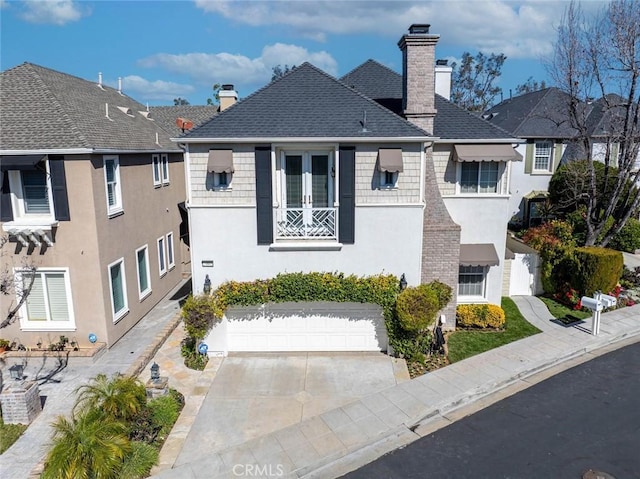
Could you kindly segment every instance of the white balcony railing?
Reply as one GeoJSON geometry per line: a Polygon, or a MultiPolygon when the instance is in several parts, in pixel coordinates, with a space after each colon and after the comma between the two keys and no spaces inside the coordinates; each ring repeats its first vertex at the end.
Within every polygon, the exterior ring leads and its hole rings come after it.
{"type": "Polygon", "coordinates": [[[337,208],[281,208],[275,210],[276,224],[276,239],[337,239],[337,208]]]}

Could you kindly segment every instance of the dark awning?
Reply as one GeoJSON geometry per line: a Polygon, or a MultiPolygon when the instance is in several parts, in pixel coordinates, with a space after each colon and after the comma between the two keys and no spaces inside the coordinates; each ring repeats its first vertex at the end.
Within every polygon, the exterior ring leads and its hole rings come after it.
{"type": "Polygon", "coordinates": [[[226,149],[224,150],[209,150],[208,164],[207,169],[208,172],[223,173],[234,173],[233,160],[233,151],[230,149],[226,149]]]}
{"type": "Polygon", "coordinates": [[[2,171],[13,170],[25,170],[34,169],[34,166],[46,157],[46,155],[39,154],[37,155],[0,155],[0,168],[2,171]]]}
{"type": "Polygon", "coordinates": [[[460,255],[459,264],[466,266],[495,266],[499,265],[499,259],[497,253],[493,244],[489,243],[490,244],[460,244],[460,255]]]}
{"type": "Polygon", "coordinates": [[[510,144],[468,144],[463,145],[454,145],[454,157],[455,161],[462,162],[495,161],[523,161],[522,155],[515,150],[510,144]]]}
{"type": "Polygon", "coordinates": [[[394,172],[403,172],[402,149],[398,148],[394,149],[390,149],[380,148],[378,158],[378,167],[379,171],[394,172]]]}

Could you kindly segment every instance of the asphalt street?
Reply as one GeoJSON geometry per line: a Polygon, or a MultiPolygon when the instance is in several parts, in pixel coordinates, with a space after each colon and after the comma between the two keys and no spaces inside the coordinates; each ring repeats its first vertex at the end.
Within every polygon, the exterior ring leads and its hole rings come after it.
{"type": "Polygon", "coordinates": [[[618,479],[640,479],[640,342],[607,354],[564,372],[389,454],[343,477],[350,479],[473,478],[537,478],[579,479],[589,469],[605,472],[618,479]]]}

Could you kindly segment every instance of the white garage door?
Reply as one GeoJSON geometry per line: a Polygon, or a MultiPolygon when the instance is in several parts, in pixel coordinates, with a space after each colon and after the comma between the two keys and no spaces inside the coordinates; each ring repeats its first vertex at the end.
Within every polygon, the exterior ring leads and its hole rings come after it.
{"type": "Polygon", "coordinates": [[[326,303],[287,303],[267,305],[261,310],[236,308],[227,312],[226,331],[227,351],[243,352],[286,351],[387,351],[388,340],[381,309],[378,305],[354,303],[326,303]]]}

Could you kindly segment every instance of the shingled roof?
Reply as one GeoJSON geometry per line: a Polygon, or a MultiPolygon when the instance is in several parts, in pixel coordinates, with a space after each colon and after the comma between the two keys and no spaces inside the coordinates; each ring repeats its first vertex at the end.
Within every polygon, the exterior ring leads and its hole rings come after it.
{"type": "Polygon", "coordinates": [[[3,120],[0,136],[0,150],[11,151],[78,149],[101,151],[181,151],[179,147],[170,140],[170,135],[155,122],[146,118],[140,112],[146,110],[143,105],[112,88],[30,63],[23,64],[0,73],[0,102],[3,120]]]}
{"type": "Polygon", "coordinates": [[[309,63],[304,63],[282,77],[235,104],[182,137],[186,142],[190,139],[269,138],[379,138],[426,137],[431,135],[309,63]]]}
{"type": "Polygon", "coordinates": [[[523,138],[550,138],[565,139],[574,137],[577,131],[571,127],[568,112],[569,95],[559,89],[553,87],[525,94],[503,101],[486,112],[485,116],[489,117],[492,123],[510,132],[514,135],[523,138]]]}
{"type": "MultiPolygon", "coordinates": [[[[342,77],[341,81],[352,88],[398,114],[402,114],[402,107],[403,85],[402,75],[374,60],[370,59],[342,77]]],[[[443,139],[469,139],[488,140],[509,139],[513,136],[508,132],[465,110],[452,103],[440,95],[436,95],[435,104],[437,111],[434,121],[434,135],[443,139]]]]}
{"type": "Polygon", "coordinates": [[[162,127],[173,136],[179,136],[183,134],[182,129],[177,126],[176,121],[179,117],[191,121],[196,126],[206,122],[218,113],[218,107],[211,105],[178,105],[176,106],[154,106],[150,107],[150,111],[149,118],[153,119],[162,127]]]}

